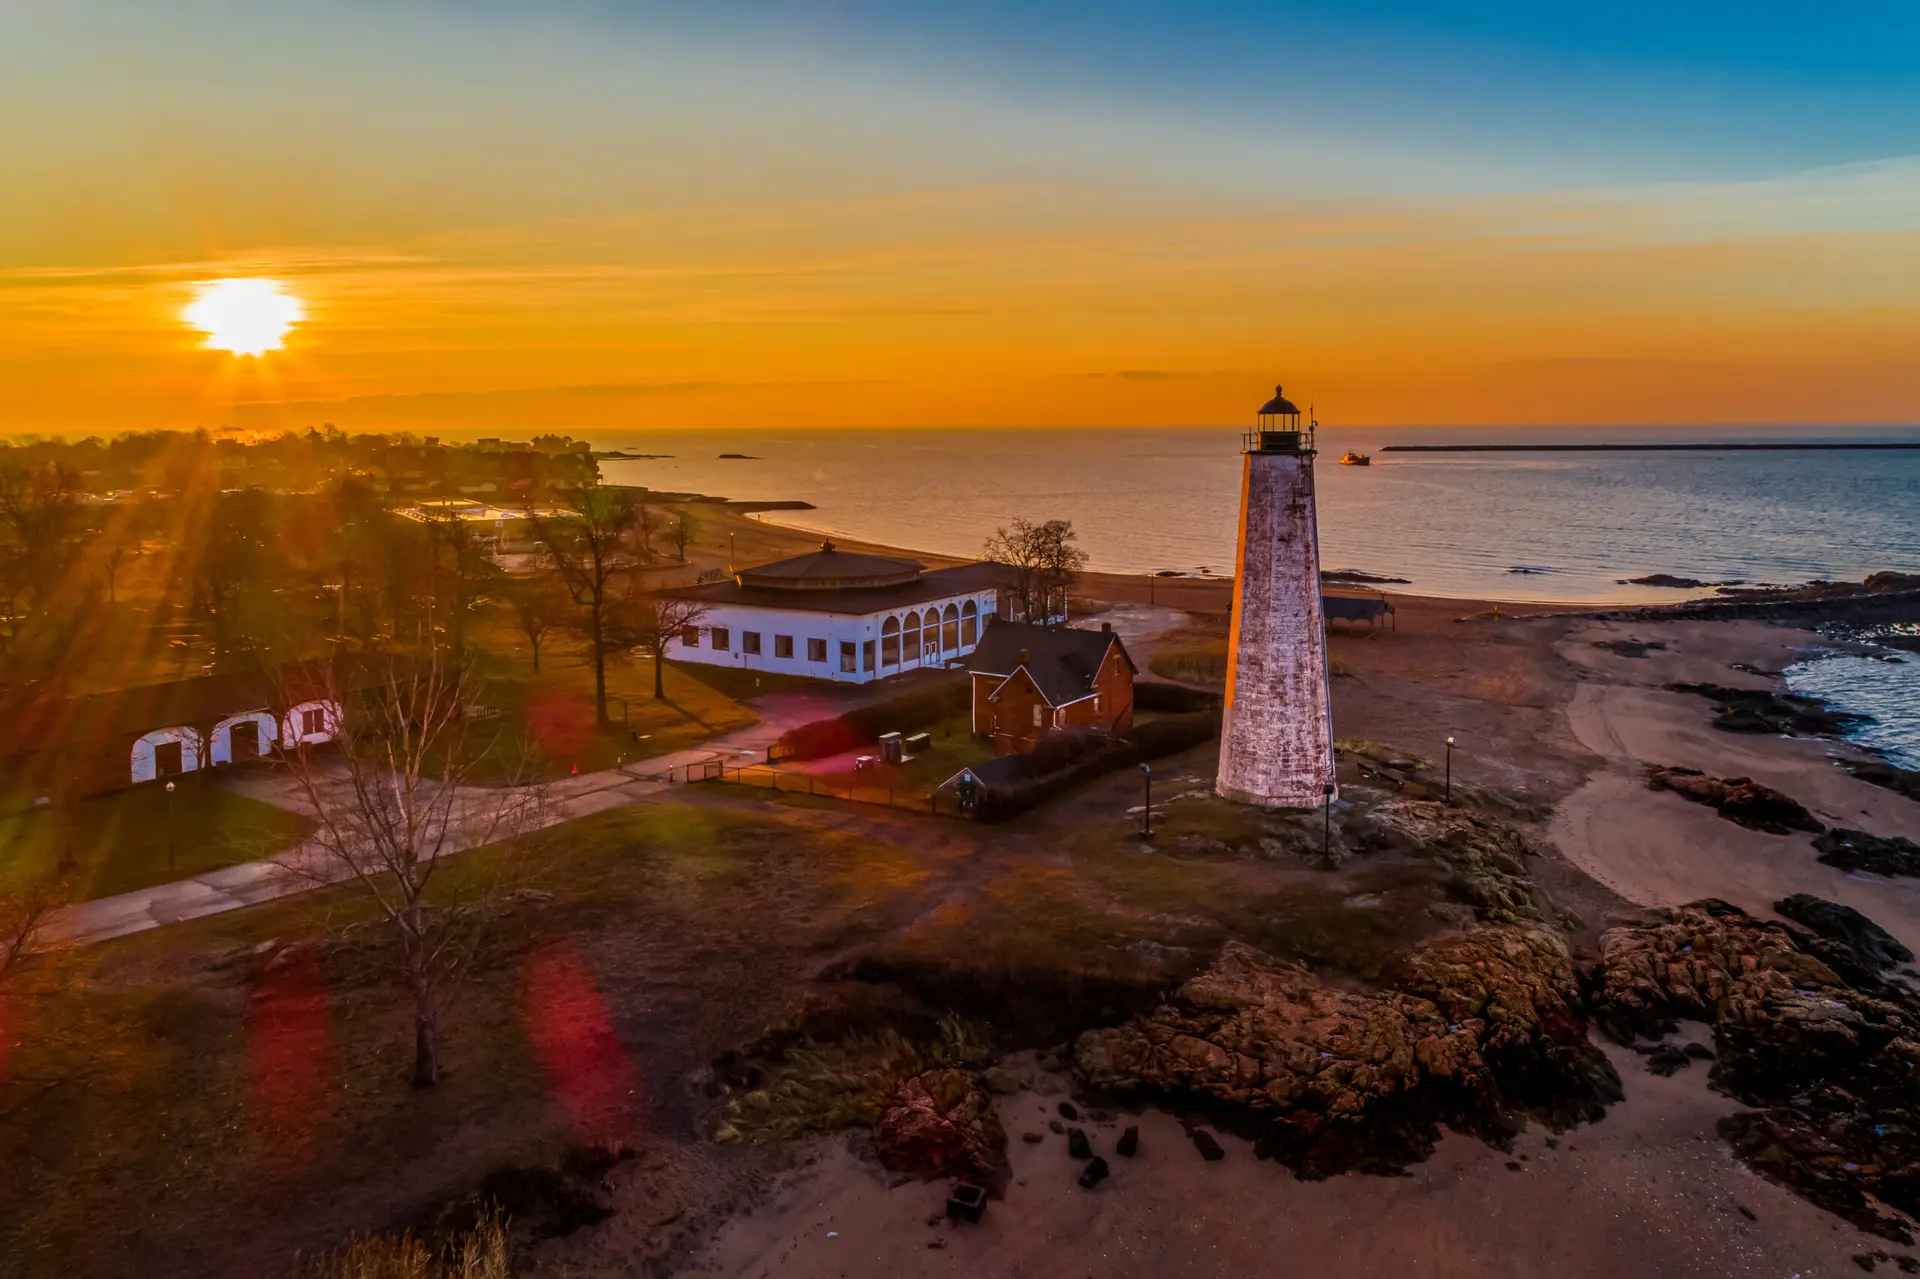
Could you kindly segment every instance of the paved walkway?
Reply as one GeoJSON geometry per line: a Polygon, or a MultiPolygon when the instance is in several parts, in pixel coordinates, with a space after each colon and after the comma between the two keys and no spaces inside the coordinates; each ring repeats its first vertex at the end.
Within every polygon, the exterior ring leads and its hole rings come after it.
{"type": "MultiPolygon", "coordinates": [[[[311,839],[273,858],[228,866],[185,879],[69,906],[54,915],[41,930],[41,939],[53,943],[101,941],[301,893],[348,877],[311,839]]],[[[742,763],[765,758],[766,748],[791,728],[893,693],[895,688],[869,685],[857,689],[776,693],[749,702],[762,714],[759,722],[697,746],[601,771],[566,777],[548,785],[535,830],[656,798],[687,777],[689,767],[720,761],[742,763]]],[[[257,800],[311,817],[313,810],[292,778],[281,772],[247,772],[223,779],[223,785],[257,800]]],[[[475,788],[475,806],[498,802],[500,791],[475,788]]],[[[464,851],[473,845],[456,839],[448,852],[464,851]]]]}

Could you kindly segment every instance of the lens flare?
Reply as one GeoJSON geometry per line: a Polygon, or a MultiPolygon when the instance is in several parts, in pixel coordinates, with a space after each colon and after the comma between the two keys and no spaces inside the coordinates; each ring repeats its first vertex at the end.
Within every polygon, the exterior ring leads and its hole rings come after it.
{"type": "Polygon", "coordinates": [[[184,322],[208,335],[204,346],[240,355],[257,356],[282,347],[288,331],[305,317],[304,306],[280,281],[260,278],[230,278],[199,284],[195,298],[183,311],[184,322]]]}

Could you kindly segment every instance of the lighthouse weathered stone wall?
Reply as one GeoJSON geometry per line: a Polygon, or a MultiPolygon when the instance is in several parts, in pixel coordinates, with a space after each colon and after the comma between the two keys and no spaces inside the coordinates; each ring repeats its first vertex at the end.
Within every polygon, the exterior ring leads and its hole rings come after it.
{"type": "Polygon", "coordinates": [[[1324,788],[1334,781],[1331,721],[1311,448],[1299,448],[1300,436],[1276,436],[1277,447],[1267,448],[1257,433],[1244,457],[1241,534],[1235,583],[1221,754],[1216,789],[1225,798],[1271,807],[1318,807],[1328,799],[1324,788]]]}

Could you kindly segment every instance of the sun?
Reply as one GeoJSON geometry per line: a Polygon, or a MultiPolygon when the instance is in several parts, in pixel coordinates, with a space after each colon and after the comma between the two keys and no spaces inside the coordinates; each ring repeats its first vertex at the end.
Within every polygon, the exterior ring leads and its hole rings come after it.
{"type": "Polygon", "coordinates": [[[306,316],[302,303],[278,280],[259,278],[228,278],[198,284],[195,298],[182,312],[184,322],[208,335],[204,346],[246,356],[257,356],[282,347],[288,331],[306,316]]]}

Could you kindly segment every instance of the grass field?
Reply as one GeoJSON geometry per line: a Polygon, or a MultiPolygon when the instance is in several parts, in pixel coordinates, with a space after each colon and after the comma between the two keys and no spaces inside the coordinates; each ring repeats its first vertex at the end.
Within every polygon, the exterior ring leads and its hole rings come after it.
{"type": "MultiPolygon", "coordinates": [[[[546,776],[595,771],[689,747],[717,735],[752,725],[759,716],[740,701],[740,693],[686,667],[669,662],[664,676],[664,698],[653,698],[653,664],[647,657],[609,659],[607,671],[609,726],[595,723],[592,670],[583,647],[569,637],[550,635],[542,645],[541,669],[535,673],[527,641],[502,618],[489,617],[475,624],[472,638],[482,653],[480,702],[499,711],[506,743],[521,740],[516,730],[524,728],[546,776]]],[[[493,762],[502,778],[517,761],[517,752],[503,749],[493,762]]]]}
{"type": "Polygon", "coordinates": [[[83,800],[68,812],[46,805],[0,817],[0,884],[16,886],[57,874],[70,877],[69,892],[77,900],[105,897],[272,855],[296,843],[310,827],[305,818],[229,791],[198,773],[176,778],[176,790],[170,797],[160,784],[150,783],[83,800]]]}

